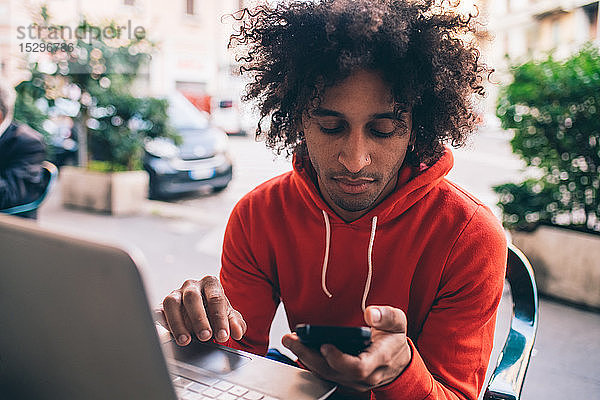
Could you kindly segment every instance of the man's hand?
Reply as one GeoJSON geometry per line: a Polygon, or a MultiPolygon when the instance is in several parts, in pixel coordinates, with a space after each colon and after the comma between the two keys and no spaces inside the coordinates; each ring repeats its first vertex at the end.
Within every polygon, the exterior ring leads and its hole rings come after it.
{"type": "Polygon", "coordinates": [[[290,349],[308,369],[325,379],[336,382],[344,386],[360,391],[367,391],[391,382],[406,368],[412,357],[406,336],[407,328],[407,321],[404,312],[399,309],[388,306],[369,306],[366,310],[364,316],[366,322],[372,329],[372,344],[363,352],[356,356],[343,353],[332,345],[322,345],[320,353],[310,349],[302,344],[296,334],[285,335],[282,340],[283,345],[290,349]]]}
{"type": "Polygon", "coordinates": [[[241,314],[232,307],[228,300],[218,279],[212,276],[206,276],[200,281],[188,280],[178,289],[170,293],[163,301],[163,312],[169,329],[180,346],[190,344],[193,333],[202,341],[206,341],[214,337],[219,342],[225,342],[230,336],[236,340],[241,340],[247,329],[247,325],[241,314]]]}

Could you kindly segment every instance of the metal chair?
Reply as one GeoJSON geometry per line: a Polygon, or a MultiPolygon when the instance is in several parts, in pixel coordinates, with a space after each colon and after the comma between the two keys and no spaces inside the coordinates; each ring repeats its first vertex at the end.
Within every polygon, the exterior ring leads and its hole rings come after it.
{"type": "Polygon", "coordinates": [[[55,165],[47,161],[43,161],[42,166],[44,189],[37,199],[29,203],[15,206],[5,209],[0,210],[1,213],[32,218],[31,217],[35,218],[35,213],[44,200],[55,180],[58,174],[58,170],[55,165]]]}
{"type": "Polygon", "coordinates": [[[538,298],[536,285],[532,267],[523,253],[513,245],[509,245],[506,277],[510,285],[513,304],[513,310],[508,337],[501,352],[484,395],[484,400],[519,400],[537,331],[538,319],[538,298]]]}

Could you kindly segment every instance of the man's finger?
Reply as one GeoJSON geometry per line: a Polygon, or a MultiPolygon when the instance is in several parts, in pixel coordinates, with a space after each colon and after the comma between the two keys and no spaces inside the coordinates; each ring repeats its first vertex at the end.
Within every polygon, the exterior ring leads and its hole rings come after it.
{"type": "Polygon", "coordinates": [[[306,356],[310,350],[299,341],[296,334],[287,334],[282,337],[282,344],[300,358],[300,356],[306,356]]]}
{"type": "Polygon", "coordinates": [[[247,325],[242,316],[239,312],[231,308],[230,310],[229,319],[230,332],[233,339],[238,340],[242,338],[245,333],[247,329],[247,325]]]}
{"type": "Polygon", "coordinates": [[[282,339],[282,344],[298,357],[298,358],[308,369],[326,379],[333,379],[334,373],[325,360],[319,353],[303,345],[298,338],[296,334],[293,333],[284,335],[282,339]]]}
{"type": "Polygon", "coordinates": [[[368,390],[367,386],[356,380],[342,374],[332,368],[328,363],[326,359],[322,356],[320,352],[314,351],[303,345],[295,334],[288,334],[283,337],[282,341],[283,345],[292,351],[298,358],[301,363],[318,376],[324,379],[336,382],[344,386],[360,391],[368,390]]]}
{"type": "Polygon", "coordinates": [[[365,311],[364,316],[365,322],[370,326],[376,329],[393,333],[407,333],[407,321],[405,313],[401,310],[397,308],[389,306],[369,306],[365,311]]]}
{"type": "Polygon", "coordinates": [[[377,354],[366,353],[364,352],[356,356],[344,353],[333,345],[328,344],[321,346],[321,353],[331,368],[346,377],[352,377],[353,380],[361,381],[365,379],[373,373],[375,369],[379,366],[377,354]]]}
{"type": "Polygon", "coordinates": [[[185,309],[185,313],[189,319],[189,323],[191,323],[191,327],[198,338],[202,341],[206,341],[210,339],[212,335],[211,326],[205,310],[201,290],[197,281],[187,281],[182,288],[182,299],[185,309]]]}
{"type": "Polygon", "coordinates": [[[219,281],[214,277],[210,276],[202,279],[202,286],[203,297],[208,317],[215,338],[218,342],[224,342],[228,339],[230,331],[229,322],[229,318],[230,304],[226,297],[219,281]]]}
{"type": "Polygon", "coordinates": [[[184,322],[184,317],[182,313],[182,298],[180,290],[174,291],[165,298],[163,302],[163,308],[168,327],[179,345],[187,345],[191,339],[191,335],[184,322]]]}
{"type": "Polygon", "coordinates": [[[335,345],[329,344],[321,345],[320,352],[323,356],[331,368],[342,374],[347,375],[353,375],[359,364],[360,360],[358,357],[350,355],[339,350],[335,345]]]}
{"type": "Polygon", "coordinates": [[[182,313],[184,318],[184,322],[187,329],[187,330],[193,334],[194,331],[193,326],[189,317],[185,309],[186,308],[183,308],[182,313]]]}

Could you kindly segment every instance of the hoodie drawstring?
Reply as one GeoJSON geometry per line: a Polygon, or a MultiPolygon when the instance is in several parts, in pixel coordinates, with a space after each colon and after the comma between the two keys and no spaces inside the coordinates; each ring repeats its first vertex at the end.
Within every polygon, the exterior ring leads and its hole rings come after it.
{"type": "MultiPolygon", "coordinates": [[[[362,302],[362,310],[365,311],[366,307],[366,302],[370,289],[372,278],[373,269],[372,258],[372,254],[377,224],[377,216],[373,216],[372,223],[371,232],[368,249],[368,272],[363,293],[362,302]]],[[[330,298],[333,297],[326,285],[326,278],[329,255],[331,232],[330,224],[328,215],[325,210],[322,210],[325,224],[326,234],[325,252],[323,261],[321,283],[323,292],[330,298]]]]}
{"type": "Polygon", "coordinates": [[[326,275],[328,263],[330,243],[330,239],[331,233],[330,227],[329,218],[326,212],[323,209],[322,212],[324,217],[326,232],[326,240],[325,253],[323,262],[322,273],[322,279],[321,283],[323,292],[330,298],[334,296],[329,292],[326,286],[326,275]]]}
{"type": "Polygon", "coordinates": [[[372,260],[372,252],[375,236],[377,224],[377,216],[374,216],[372,220],[371,234],[369,243],[368,252],[368,273],[363,294],[362,303],[362,307],[363,313],[366,309],[366,302],[370,289],[371,282],[373,269],[372,260]]]}

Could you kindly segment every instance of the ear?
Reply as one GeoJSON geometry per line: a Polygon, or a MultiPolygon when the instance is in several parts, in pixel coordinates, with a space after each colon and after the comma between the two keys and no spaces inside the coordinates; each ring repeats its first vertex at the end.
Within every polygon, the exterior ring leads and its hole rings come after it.
{"type": "Polygon", "coordinates": [[[411,153],[414,153],[415,149],[416,136],[416,132],[415,131],[411,129],[410,138],[407,147],[407,151],[411,153]]]}
{"type": "Polygon", "coordinates": [[[305,128],[310,122],[310,117],[311,119],[310,113],[308,109],[306,109],[301,112],[300,117],[297,121],[296,125],[296,129],[299,131],[303,131],[305,128]]]}
{"type": "Polygon", "coordinates": [[[413,111],[413,107],[409,104],[404,112],[408,115],[407,116],[406,120],[408,124],[408,128],[410,131],[409,146],[414,145],[415,141],[415,137],[416,135],[414,127],[413,111]]]}

